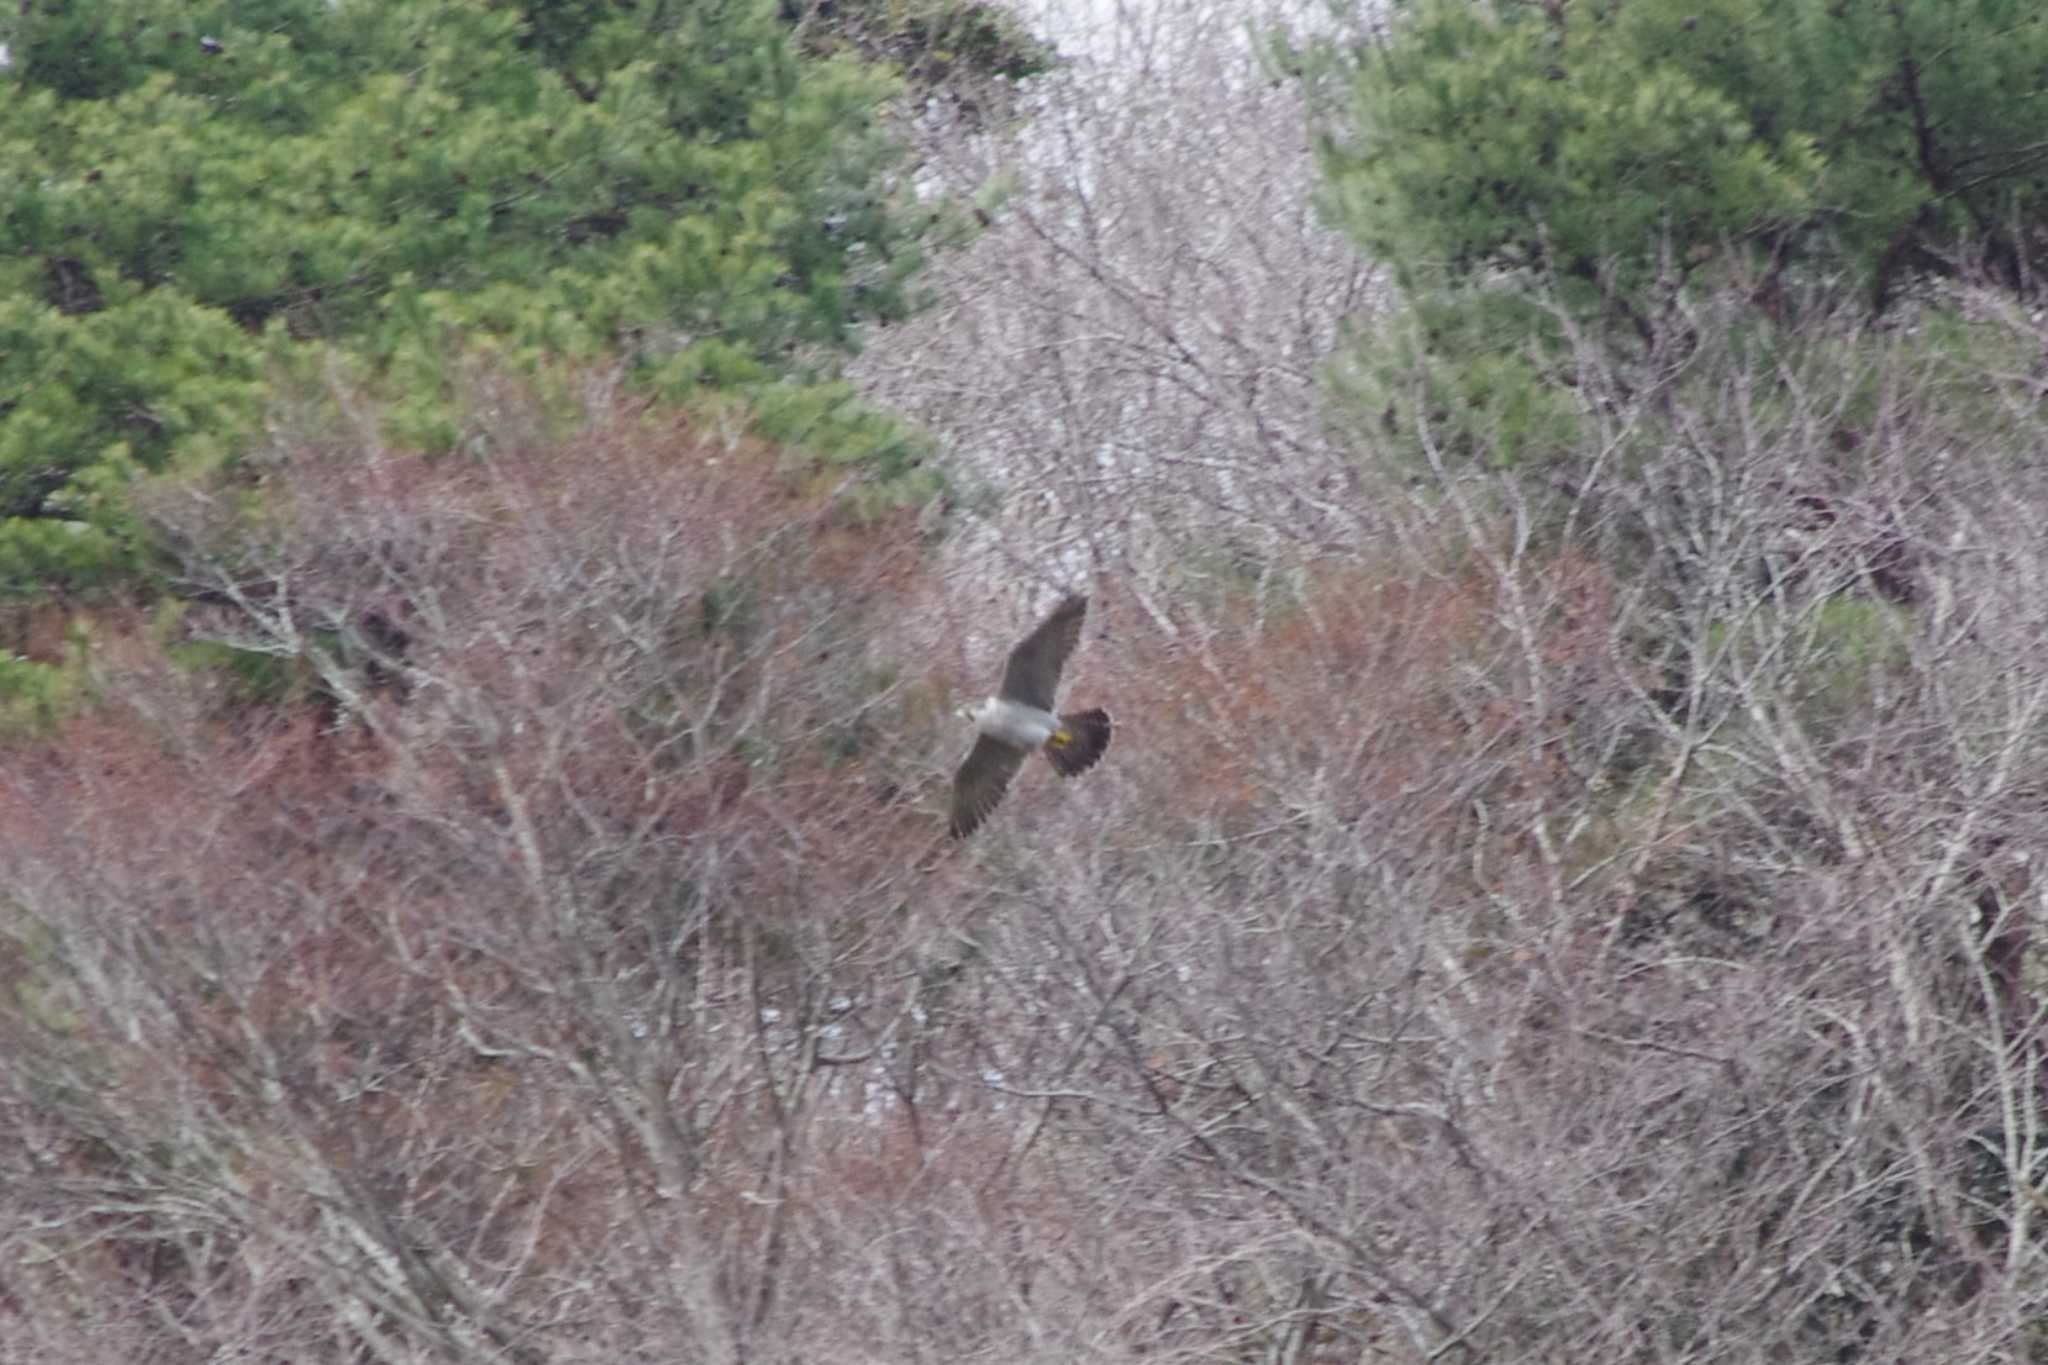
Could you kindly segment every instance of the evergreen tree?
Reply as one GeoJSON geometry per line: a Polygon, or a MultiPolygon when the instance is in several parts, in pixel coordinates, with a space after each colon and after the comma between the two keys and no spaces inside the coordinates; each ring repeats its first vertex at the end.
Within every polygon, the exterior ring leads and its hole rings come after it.
{"type": "Polygon", "coordinates": [[[1433,266],[1457,277],[1536,266],[1603,291],[1612,306],[1638,305],[1651,282],[1731,263],[1765,280],[1796,268],[1853,273],[1883,306],[1911,272],[1949,268],[1957,242],[2015,286],[2048,206],[2048,161],[2040,150],[2038,107],[2048,89],[2048,12],[2023,0],[1903,0],[1888,4],[1745,0],[1638,0],[1536,5],[1496,0],[1425,0],[1401,5],[1384,42],[1366,47],[1348,87],[1351,134],[1326,147],[1335,216],[1370,254],[1401,267],[1433,266]]]}
{"type": "Polygon", "coordinates": [[[1315,50],[1301,68],[1335,92],[1333,133],[1322,142],[1329,217],[1402,284],[1410,309],[1346,356],[1339,379],[1358,411],[1412,439],[1421,421],[1442,447],[1503,465],[1566,458],[1594,379],[1571,353],[1599,355],[1607,402],[1660,385],[1695,343],[1689,310],[1713,290],[1766,331],[1791,318],[1799,299],[1831,312],[1848,303],[1882,313],[1913,279],[1962,273],[2025,292],[2048,220],[2048,158],[2041,155],[2038,109],[2048,90],[2048,12],[2024,0],[1795,0],[1599,0],[1533,4],[1504,0],[1403,0],[1367,39],[1315,50]]]}
{"type": "Polygon", "coordinates": [[[906,459],[907,443],[847,406],[843,390],[772,381],[829,379],[829,356],[855,347],[862,324],[902,316],[933,214],[901,212],[889,178],[894,149],[878,120],[891,80],[854,59],[807,56],[772,6],[755,0],[508,6],[465,0],[337,5],[318,0],[163,7],[148,0],[80,0],[27,7],[3,35],[13,58],[0,125],[0,594],[30,594],[54,582],[91,583],[135,564],[120,489],[137,473],[230,460],[246,443],[271,376],[336,355],[391,394],[402,437],[428,446],[453,440],[444,399],[450,356],[478,341],[526,358],[630,356],[648,379],[674,394],[728,386],[760,393],[765,416],[841,455],[906,459]]]}

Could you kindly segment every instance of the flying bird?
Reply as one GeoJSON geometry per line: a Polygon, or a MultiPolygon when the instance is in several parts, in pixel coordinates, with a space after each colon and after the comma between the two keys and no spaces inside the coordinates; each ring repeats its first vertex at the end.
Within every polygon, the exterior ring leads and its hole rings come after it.
{"type": "Polygon", "coordinates": [[[1010,653],[999,692],[966,713],[979,732],[973,747],[954,777],[950,832],[955,839],[967,837],[988,818],[1032,750],[1042,749],[1060,777],[1078,776],[1098,762],[1110,743],[1113,727],[1109,712],[1100,708],[1057,715],[1053,709],[1061,670],[1079,640],[1088,600],[1085,595],[1069,595],[1010,653]]]}

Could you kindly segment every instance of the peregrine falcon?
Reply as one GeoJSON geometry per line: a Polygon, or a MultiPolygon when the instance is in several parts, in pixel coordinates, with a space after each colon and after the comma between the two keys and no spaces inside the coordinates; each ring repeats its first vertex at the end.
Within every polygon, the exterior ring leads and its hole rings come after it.
{"type": "Polygon", "coordinates": [[[1032,750],[1041,748],[1060,777],[1073,777],[1089,769],[1102,757],[1112,737],[1111,715],[1101,708],[1056,715],[1053,708],[1061,670],[1078,642],[1087,605],[1085,595],[1069,595],[1010,654],[999,692],[968,713],[979,731],[974,745],[954,778],[950,833],[956,839],[968,836],[985,821],[1032,750]]]}

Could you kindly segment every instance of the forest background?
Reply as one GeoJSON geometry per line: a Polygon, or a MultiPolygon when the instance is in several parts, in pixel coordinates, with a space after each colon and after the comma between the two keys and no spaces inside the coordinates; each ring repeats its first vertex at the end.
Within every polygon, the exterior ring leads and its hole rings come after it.
{"type": "Polygon", "coordinates": [[[2039,271],[2048,242],[2048,18],[2021,0],[1413,0],[1365,10],[1166,0],[1033,13],[953,0],[267,0],[182,6],[51,0],[0,22],[0,1361],[803,1361],[2048,1360],[2048,1064],[2036,862],[2048,829],[2048,330],[2039,271]],[[1067,587],[1094,594],[1070,690],[1120,716],[1109,760],[1081,783],[1030,772],[973,842],[942,838],[960,722],[1022,627],[1067,587]]]}

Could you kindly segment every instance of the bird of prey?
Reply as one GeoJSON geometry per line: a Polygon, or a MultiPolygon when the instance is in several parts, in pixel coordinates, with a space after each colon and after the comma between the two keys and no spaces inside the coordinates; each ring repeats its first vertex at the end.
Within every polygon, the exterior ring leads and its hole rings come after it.
{"type": "Polygon", "coordinates": [[[968,712],[978,732],[975,744],[954,777],[950,832],[955,839],[967,837],[987,819],[1032,750],[1042,749],[1060,777],[1073,777],[1089,769],[1103,756],[1112,736],[1112,720],[1107,710],[1096,709],[1058,714],[1053,711],[1061,670],[1079,640],[1088,600],[1084,595],[1069,595],[1010,653],[999,692],[968,712]]]}

